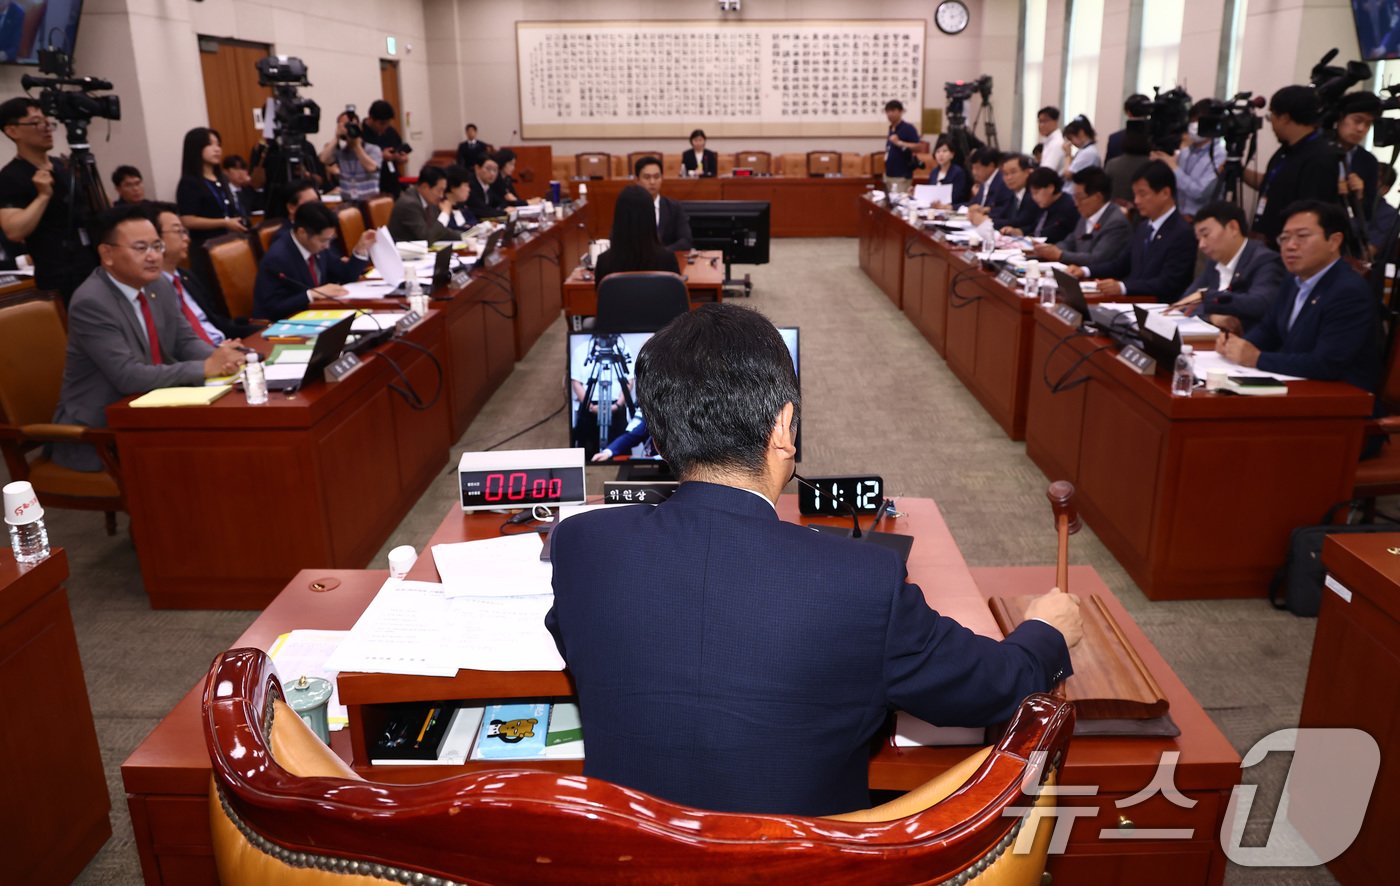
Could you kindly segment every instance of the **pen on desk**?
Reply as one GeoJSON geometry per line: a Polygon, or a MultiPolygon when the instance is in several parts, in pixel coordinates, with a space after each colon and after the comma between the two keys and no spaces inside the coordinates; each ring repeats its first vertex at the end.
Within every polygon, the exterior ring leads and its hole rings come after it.
{"type": "Polygon", "coordinates": [[[419,733],[415,741],[415,748],[420,745],[426,733],[436,718],[439,708],[434,706],[429,711],[423,723],[419,733]]]}

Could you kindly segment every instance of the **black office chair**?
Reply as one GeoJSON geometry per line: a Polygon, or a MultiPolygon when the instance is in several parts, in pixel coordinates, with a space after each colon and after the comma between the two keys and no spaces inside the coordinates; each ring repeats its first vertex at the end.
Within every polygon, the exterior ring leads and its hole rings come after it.
{"type": "Polygon", "coordinates": [[[690,305],[685,280],[677,273],[643,271],[610,273],[597,287],[597,316],[592,330],[597,333],[653,332],[659,330],[676,317],[689,311],[690,305]]]}

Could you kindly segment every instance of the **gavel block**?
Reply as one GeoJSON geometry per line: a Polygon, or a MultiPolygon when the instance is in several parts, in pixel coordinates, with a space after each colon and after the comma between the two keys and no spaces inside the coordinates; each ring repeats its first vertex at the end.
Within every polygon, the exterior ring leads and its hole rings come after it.
{"type": "MultiPolygon", "coordinates": [[[[1167,713],[1170,703],[1097,594],[1081,598],[1082,639],[1070,652],[1074,674],[1064,682],[1063,697],[1075,704],[1077,717],[1082,720],[1155,719],[1167,713]]],[[[1025,619],[1025,611],[1035,596],[993,597],[988,603],[1003,633],[1008,634],[1025,619]]]]}

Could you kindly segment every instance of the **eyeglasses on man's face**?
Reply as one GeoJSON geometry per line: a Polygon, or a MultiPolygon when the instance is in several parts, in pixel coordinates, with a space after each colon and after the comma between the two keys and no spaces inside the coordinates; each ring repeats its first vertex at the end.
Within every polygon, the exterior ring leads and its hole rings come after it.
{"type": "Polygon", "coordinates": [[[162,254],[166,251],[166,246],[164,242],[160,240],[152,242],[139,241],[135,243],[128,244],[120,243],[110,243],[106,245],[119,246],[130,249],[138,255],[144,257],[149,253],[162,254]]]}

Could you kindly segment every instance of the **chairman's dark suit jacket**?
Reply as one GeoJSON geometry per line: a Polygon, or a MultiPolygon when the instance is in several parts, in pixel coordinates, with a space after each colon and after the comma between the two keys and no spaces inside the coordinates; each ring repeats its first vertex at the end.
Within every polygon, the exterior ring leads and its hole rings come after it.
{"type": "Polygon", "coordinates": [[[411,241],[426,241],[430,243],[446,240],[453,241],[460,240],[460,235],[439,220],[440,208],[436,205],[425,206],[416,187],[407,188],[395,201],[388,224],[389,233],[396,242],[411,241]]]}
{"type": "Polygon", "coordinates": [[[688,217],[683,208],[678,202],[664,196],[660,196],[658,235],[659,240],[666,249],[672,251],[689,250],[693,248],[692,235],[688,217]]]}
{"type": "Polygon", "coordinates": [[[1024,236],[1044,236],[1048,242],[1054,243],[1067,237],[1075,228],[1081,217],[1070,194],[1063,192],[1048,208],[1042,209],[1036,204],[1036,216],[1030,227],[1023,229],[1024,236]]]}
{"type": "Polygon", "coordinates": [[[1264,317],[1272,303],[1277,299],[1285,277],[1285,270],[1279,255],[1264,244],[1253,240],[1246,240],[1229,287],[1222,290],[1219,286],[1218,263],[1208,260],[1200,275],[1181,293],[1181,298],[1204,289],[1203,299],[1193,312],[1198,315],[1224,314],[1238,318],[1247,333],[1264,317]]]}
{"type": "Polygon", "coordinates": [[[307,261],[303,259],[292,236],[276,236],[259,264],[254,293],[254,316],[263,319],[280,320],[307,308],[309,304],[307,291],[315,285],[330,283],[342,284],[358,279],[367,267],[368,261],[353,257],[343,261],[335,247],[328,248],[316,255],[317,279],[313,285],[307,261]]]}
{"type": "Polygon", "coordinates": [[[184,289],[199,306],[211,323],[227,338],[243,338],[253,335],[259,330],[258,326],[230,318],[227,313],[227,309],[222,300],[213,295],[196,276],[178,267],[175,272],[178,276],[184,289]]]}
{"type": "Polygon", "coordinates": [[[823,815],[866,807],[869,743],[892,708],[902,709],[940,725],[983,725],[1006,719],[1025,695],[1048,687],[1071,671],[1062,635],[1042,622],[1025,623],[1002,642],[982,637],[931,610],[894,552],[782,522],[767,501],[743,489],[686,481],[671,499],[657,506],[611,508],[568,518],[555,529],[552,539],[555,601],[546,621],[575,680],[588,748],[584,773],[654,794],[671,801],[709,809],[823,815]]]}
{"type": "Polygon", "coordinates": [[[1193,229],[1179,211],[1174,210],[1153,235],[1150,223],[1144,219],[1132,233],[1129,251],[1122,253],[1110,264],[1089,266],[1092,277],[1120,279],[1127,295],[1151,295],[1166,303],[1174,302],[1191,279],[1195,269],[1197,246],[1193,229]]]}
{"type": "MultiPolygon", "coordinates": [[[[103,269],[96,269],[76,290],[68,308],[68,337],[60,399],[53,418],[54,423],[106,427],[105,408],[123,398],[165,387],[203,385],[204,361],[214,349],[196,335],[182,313],[173,287],[163,275],[145,287],[160,349],[161,364],[154,364],[144,325],[129,301],[103,269]]],[[[84,444],[54,444],[50,454],[55,463],[81,471],[98,471],[104,467],[95,450],[84,444]]]]}
{"type": "MultiPolygon", "coordinates": [[[[705,149],[699,165],[702,177],[712,177],[717,175],[718,161],[717,153],[711,150],[705,149]]],[[[683,152],[681,159],[683,169],[689,173],[697,168],[695,152],[692,148],[683,152]]]]}
{"type": "Polygon", "coordinates": [[[1125,214],[1113,203],[1109,203],[1095,224],[1091,225],[1086,218],[1080,216],[1072,232],[1056,244],[1062,251],[1060,262],[1089,267],[1095,274],[1100,267],[1113,264],[1127,249],[1132,232],[1132,228],[1125,214]]]}
{"type": "Polygon", "coordinates": [[[1342,261],[1337,261],[1313,289],[1290,329],[1289,321],[1298,291],[1298,279],[1289,276],[1264,317],[1245,337],[1261,351],[1257,365],[1261,370],[1317,380],[1342,380],[1374,393],[1378,389],[1382,371],[1383,336],[1376,303],[1365,280],[1342,261]]]}

